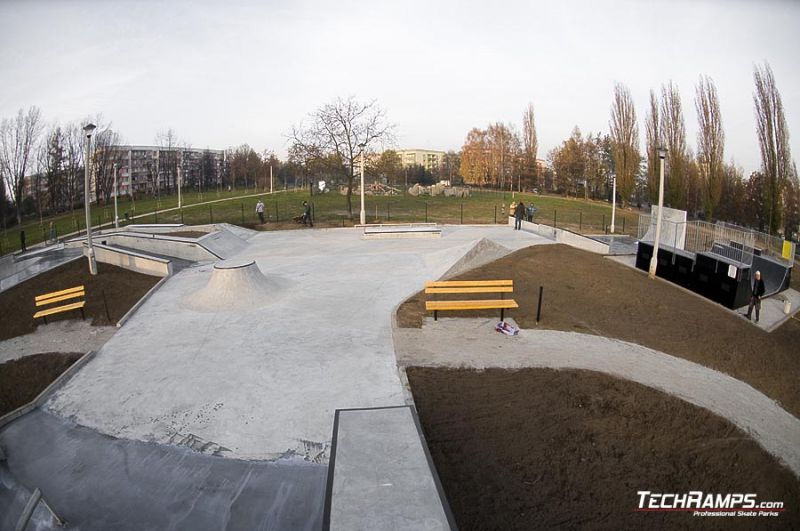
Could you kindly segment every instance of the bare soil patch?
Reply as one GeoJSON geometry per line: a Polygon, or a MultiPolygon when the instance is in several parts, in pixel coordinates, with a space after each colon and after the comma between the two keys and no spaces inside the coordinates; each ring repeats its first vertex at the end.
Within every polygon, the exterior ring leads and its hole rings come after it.
{"type": "MultiPolygon", "coordinates": [[[[43,324],[42,319],[34,321],[33,316],[36,311],[34,300],[37,295],[53,292],[81,285],[85,285],[86,295],[86,304],[84,309],[87,320],[95,326],[115,325],[147,292],[151,288],[158,282],[161,278],[142,274],[108,264],[98,263],[98,274],[94,276],[89,274],[87,261],[83,259],[73,261],[32,278],[0,294],[0,341],[34,332],[38,324],[43,324]],[[107,302],[108,316],[105,311],[107,302]]],[[[48,323],[60,320],[82,318],[78,310],[48,316],[48,323]]]]}
{"type": "Polygon", "coordinates": [[[34,399],[54,380],[81,357],[84,353],[66,353],[50,352],[25,357],[0,364],[0,416],[18,408],[34,399]]]}
{"type": "MultiPolygon", "coordinates": [[[[514,297],[521,307],[508,313],[524,328],[536,328],[536,309],[539,285],[544,286],[541,328],[587,333],[624,340],[687,359],[726,373],[749,384],[774,399],[795,416],[800,416],[800,395],[797,384],[800,379],[800,321],[790,320],[773,333],[767,333],[735,316],[722,307],[661,280],[650,281],[645,274],[598,255],[563,245],[542,245],[520,250],[489,264],[460,275],[455,279],[514,279],[514,297]]],[[[402,303],[397,312],[398,325],[402,327],[420,327],[427,312],[424,307],[425,295],[421,291],[402,303]]],[[[498,312],[447,312],[447,316],[496,317],[498,312]]]]}
{"type": "Polygon", "coordinates": [[[426,440],[460,530],[595,529],[800,529],[800,481],[744,433],[729,422],[687,402],[639,384],[588,371],[540,369],[474,371],[476,370],[410,367],[407,372],[426,440]],[[693,517],[692,513],[636,513],[640,490],[665,493],[680,493],[696,490],[708,493],[757,493],[761,501],[784,501],[787,511],[776,517],[746,518],[693,517]]]}

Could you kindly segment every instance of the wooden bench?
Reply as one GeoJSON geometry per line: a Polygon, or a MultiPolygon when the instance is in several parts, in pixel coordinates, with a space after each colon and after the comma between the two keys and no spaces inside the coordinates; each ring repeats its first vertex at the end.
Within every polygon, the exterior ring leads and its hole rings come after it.
{"type": "MultiPolygon", "coordinates": [[[[35,297],[35,305],[37,308],[50,305],[64,301],[81,298],[85,298],[85,294],[84,285],[79,286],[56,292],[49,293],[35,297]]],[[[44,318],[45,325],[47,323],[47,316],[68,311],[79,309],[83,319],[85,319],[84,308],[85,304],[85,300],[81,300],[76,302],[44,309],[38,311],[34,314],[33,319],[44,318]]]]}
{"type": "Polygon", "coordinates": [[[438,321],[438,311],[500,309],[500,320],[504,320],[504,310],[520,307],[514,299],[504,299],[506,293],[513,293],[513,280],[492,280],[488,281],[435,281],[425,282],[425,295],[448,294],[476,294],[480,293],[491,294],[501,294],[501,299],[450,300],[426,300],[426,311],[434,311],[434,319],[438,321]]]}

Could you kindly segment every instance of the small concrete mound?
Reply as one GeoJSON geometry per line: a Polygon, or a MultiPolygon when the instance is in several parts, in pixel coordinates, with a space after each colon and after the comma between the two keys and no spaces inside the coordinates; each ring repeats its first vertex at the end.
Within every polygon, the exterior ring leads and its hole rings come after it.
{"type": "Polygon", "coordinates": [[[238,259],[220,261],[214,265],[210,279],[207,285],[184,299],[185,305],[191,309],[211,312],[220,311],[245,310],[264,306],[278,299],[285,290],[285,282],[264,275],[254,260],[238,259]]]}
{"type": "Polygon", "coordinates": [[[484,265],[499,259],[513,251],[487,238],[482,238],[440,278],[445,280],[456,276],[467,271],[484,265]]]}

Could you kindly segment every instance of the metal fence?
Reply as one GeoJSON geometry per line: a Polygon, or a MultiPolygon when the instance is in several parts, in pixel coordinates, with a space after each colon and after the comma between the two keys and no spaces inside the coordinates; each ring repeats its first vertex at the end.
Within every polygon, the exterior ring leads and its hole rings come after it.
{"type": "MultiPolygon", "coordinates": [[[[696,253],[711,253],[745,265],[752,265],[754,255],[758,254],[791,263],[795,255],[796,247],[794,242],[736,225],[723,222],[711,223],[698,220],[683,222],[674,222],[662,219],[662,227],[658,245],[696,253]]],[[[638,240],[652,243],[655,239],[654,222],[651,215],[643,214],[639,217],[638,240]]]]}

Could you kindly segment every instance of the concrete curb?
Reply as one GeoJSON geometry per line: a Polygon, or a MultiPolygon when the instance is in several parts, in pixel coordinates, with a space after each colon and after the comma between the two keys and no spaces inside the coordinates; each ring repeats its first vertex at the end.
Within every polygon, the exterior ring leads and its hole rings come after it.
{"type": "Polygon", "coordinates": [[[75,374],[95,356],[96,351],[88,351],[53,381],[35,398],[30,402],[0,417],[0,429],[34,409],[43,405],[50,396],[75,374]]]}
{"type": "Polygon", "coordinates": [[[122,327],[146,301],[150,298],[153,293],[163,285],[168,279],[172,277],[172,273],[162,278],[130,309],[128,311],[116,324],[117,328],[122,327]]]}

